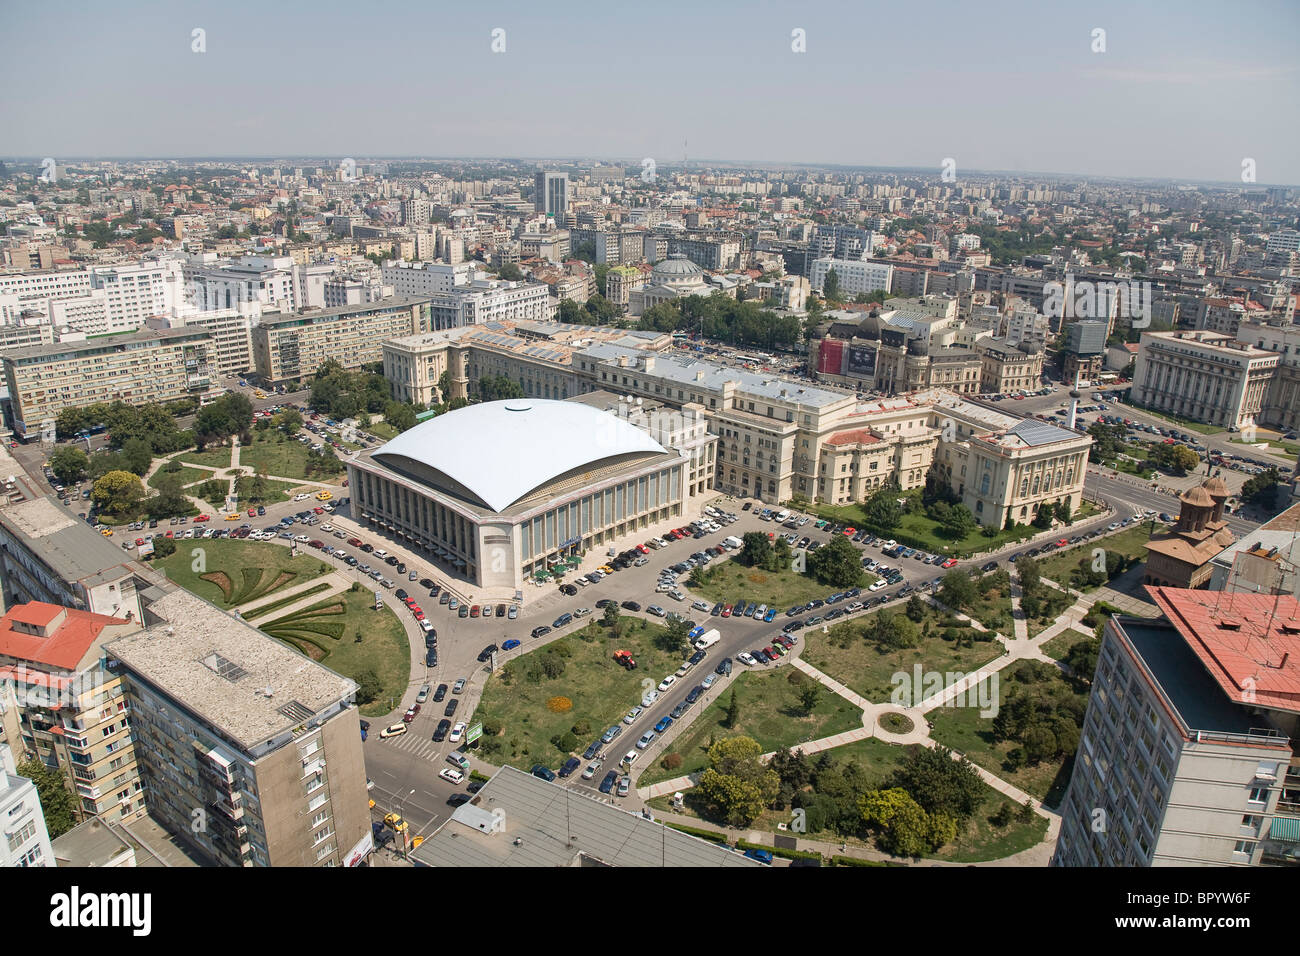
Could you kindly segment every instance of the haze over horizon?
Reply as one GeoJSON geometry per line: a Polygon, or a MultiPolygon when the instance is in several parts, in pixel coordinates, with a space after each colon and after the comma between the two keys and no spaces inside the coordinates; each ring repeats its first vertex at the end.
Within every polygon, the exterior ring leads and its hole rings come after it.
{"type": "Polygon", "coordinates": [[[672,0],[649,7],[567,5],[552,9],[507,2],[487,10],[398,0],[381,8],[382,18],[331,0],[296,9],[237,2],[179,7],[150,0],[127,5],[12,8],[4,15],[11,48],[0,70],[9,94],[0,105],[6,150],[13,156],[156,158],[372,157],[655,158],[657,163],[704,162],[926,169],[952,156],[958,171],[1240,183],[1243,159],[1254,159],[1258,185],[1300,183],[1300,138],[1293,121],[1300,79],[1291,44],[1300,16],[1294,3],[1260,0],[1223,9],[1207,2],[1138,8],[1102,1],[1080,11],[1007,1],[984,5],[976,22],[962,4],[872,9],[850,4],[749,6],[726,1],[703,8],[672,0]],[[19,96],[34,74],[43,77],[40,95],[19,96]],[[806,53],[791,51],[794,29],[806,30],[806,53]],[[1105,29],[1106,52],[1093,53],[1096,28],[1105,29]],[[206,52],[192,51],[194,29],[203,29],[206,52]],[[495,29],[504,30],[504,53],[491,51],[495,29]]]}

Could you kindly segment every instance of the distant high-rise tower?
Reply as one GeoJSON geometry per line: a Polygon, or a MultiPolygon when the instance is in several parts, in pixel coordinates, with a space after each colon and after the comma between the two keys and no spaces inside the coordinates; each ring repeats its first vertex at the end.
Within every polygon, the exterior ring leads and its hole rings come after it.
{"type": "Polygon", "coordinates": [[[568,173],[539,170],[535,176],[535,210],[539,213],[551,215],[562,222],[567,211],[568,187],[568,173]]]}

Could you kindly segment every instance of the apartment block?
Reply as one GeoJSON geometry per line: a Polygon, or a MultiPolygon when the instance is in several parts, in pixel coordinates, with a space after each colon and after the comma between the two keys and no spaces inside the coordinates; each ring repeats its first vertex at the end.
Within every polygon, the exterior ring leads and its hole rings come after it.
{"type": "Polygon", "coordinates": [[[277,384],[313,374],[327,360],[335,360],[347,368],[357,368],[364,364],[381,361],[383,340],[429,331],[430,325],[429,298],[397,296],[373,303],[280,316],[267,316],[251,331],[255,374],[266,383],[277,384]]]}
{"type": "Polygon", "coordinates": [[[3,826],[3,838],[0,842],[0,868],[21,867],[52,867],[57,866],[36,786],[32,780],[17,775],[14,755],[8,746],[0,743],[0,820],[3,826]]]}
{"type": "Polygon", "coordinates": [[[1300,763],[1293,753],[1298,713],[1296,652],[1300,650],[1300,614],[1295,597],[1147,587],[1162,616],[1152,619],[1114,615],[1107,621],[1076,758],[1064,805],[1053,866],[1251,866],[1300,864],[1300,763]]]}
{"type": "Polygon", "coordinates": [[[79,802],[79,818],[97,817],[113,822],[143,816],[145,806],[131,734],[129,711],[119,676],[104,666],[104,644],[139,629],[140,621],[96,614],[38,601],[11,607],[0,620],[0,678],[13,684],[23,750],[49,767],[59,770],[79,802]]]}
{"type": "Polygon", "coordinates": [[[1144,332],[1140,339],[1131,395],[1138,404],[1202,422],[1228,427],[1239,427],[1254,423],[1260,418],[1267,393],[1279,365],[1278,353],[1240,342],[1227,335],[1203,331],[1188,332],[1144,332]]]}
{"type": "Polygon", "coordinates": [[[836,274],[840,291],[849,296],[880,291],[890,291],[894,266],[888,264],[844,259],[820,258],[812,262],[809,278],[812,289],[820,293],[823,289],[826,277],[833,268],[836,274]]]}
{"type": "Polygon", "coordinates": [[[122,336],[12,350],[3,356],[4,373],[14,417],[14,432],[24,438],[39,433],[44,421],[56,419],[62,409],[120,400],[132,404],[159,402],[210,392],[216,370],[212,338],[206,330],[182,328],[162,331],[144,330],[122,336]]]}
{"type": "Polygon", "coordinates": [[[327,867],[343,866],[370,835],[370,818],[354,682],[331,671],[179,588],[153,604],[162,622],[107,644],[108,665],[120,677],[130,708],[136,751],[150,814],[215,865],[327,867]]]}

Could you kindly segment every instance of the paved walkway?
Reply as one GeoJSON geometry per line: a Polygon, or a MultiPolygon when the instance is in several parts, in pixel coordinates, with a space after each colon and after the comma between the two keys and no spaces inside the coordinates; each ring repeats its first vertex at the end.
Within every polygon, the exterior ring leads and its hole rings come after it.
{"type": "Polygon", "coordinates": [[[313,605],[351,587],[351,582],[335,572],[311,579],[293,587],[275,591],[264,597],[240,605],[237,609],[243,617],[265,605],[274,603],[299,592],[306,591],[323,583],[329,584],[328,590],[315,592],[307,596],[302,600],[278,609],[267,620],[273,620],[313,605]]]}

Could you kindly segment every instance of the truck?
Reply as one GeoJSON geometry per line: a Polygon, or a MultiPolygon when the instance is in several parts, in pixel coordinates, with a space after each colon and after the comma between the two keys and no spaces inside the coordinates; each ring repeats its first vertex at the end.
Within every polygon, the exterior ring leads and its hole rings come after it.
{"type": "Polygon", "coordinates": [[[716,629],[709,629],[694,641],[693,646],[698,650],[704,650],[719,642],[721,637],[720,632],[716,629]]]}

